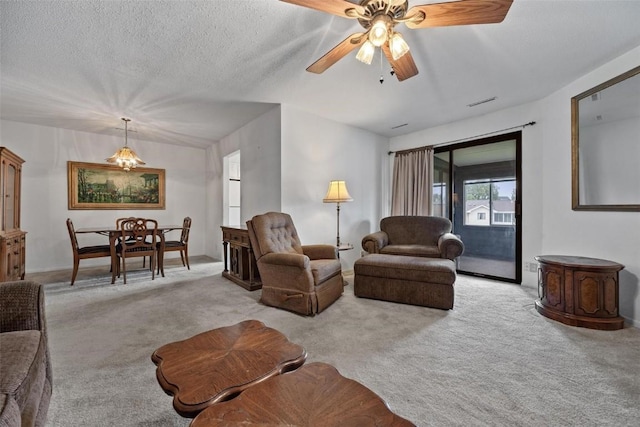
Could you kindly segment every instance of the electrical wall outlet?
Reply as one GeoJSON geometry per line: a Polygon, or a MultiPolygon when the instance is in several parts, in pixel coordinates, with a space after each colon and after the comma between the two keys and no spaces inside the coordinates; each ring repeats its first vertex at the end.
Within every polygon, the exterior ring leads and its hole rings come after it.
{"type": "Polygon", "coordinates": [[[524,271],[536,273],[534,272],[537,272],[537,263],[527,262],[525,262],[524,265],[524,271]]]}

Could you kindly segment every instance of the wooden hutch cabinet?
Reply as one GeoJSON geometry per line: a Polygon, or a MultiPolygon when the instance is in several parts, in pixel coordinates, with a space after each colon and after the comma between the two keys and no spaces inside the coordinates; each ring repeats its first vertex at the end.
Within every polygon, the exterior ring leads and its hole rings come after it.
{"type": "Polygon", "coordinates": [[[222,276],[250,291],[261,289],[262,285],[256,263],[251,246],[248,231],[246,226],[228,226],[221,226],[223,237],[224,269],[222,276]],[[230,257],[230,266],[228,262],[230,257]]]}
{"type": "Polygon", "coordinates": [[[20,229],[21,172],[24,160],[4,147],[0,147],[0,182],[1,210],[2,216],[0,220],[0,281],[24,280],[25,272],[26,233],[20,229]]]}

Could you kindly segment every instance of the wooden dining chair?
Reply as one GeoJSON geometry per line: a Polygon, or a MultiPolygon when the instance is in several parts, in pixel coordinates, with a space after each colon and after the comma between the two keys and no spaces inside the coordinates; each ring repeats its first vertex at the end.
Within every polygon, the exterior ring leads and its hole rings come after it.
{"type": "Polygon", "coordinates": [[[78,273],[79,263],[80,259],[85,259],[103,257],[111,257],[110,247],[108,244],[104,245],[97,245],[80,247],[77,240],[77,236],[75,230],[72,220],[68,218],[66,221],[73,252],[73,269],[71,281],[71,286],[73,286],[78,273]]]}
{"type": "Polygon", "coordinates": [[[117,274],[119,278],[122,270],[124,283],[126,284],[126,262],[127,258],[149,256],[152,276],[153,281],[155,278],[155,271],[157,260],[158,228],[158,224],[156,220],[144,218],[126,218],[119,222],[120,236],[120,241],[116,246],[116,253],[118,257],[117,274]]]}
{"type": "Polygon", "coordinates": [[[181,232],[180,240],[174,240],[164,241],[164,247],[162,247],[162,241],[158,243],[158,252],[162,251],[162,254],[159,258],[158,269],[158,273],[160,273],[162,268],[162,275],[164,276],[163,266],[164,262],[164,252],[171,251],[179,251],[183,266],[185,266],[190,270],[188,254],[188,242],[191,224],[192,221],[190,217],[185,217],[183,221],[183,226],[181,232]]]}
{"type": "MultiPolygon", "coordinates": [[[[136,219],[136,217],[125,217],[121,218],[117,218],[116,221],[116,229],[120,230],[120,225],[123,221],[131,219],[136,219]]],[[[146,265],[146,257],[143,257],[143,267],[147,266],[146,265]]],[[[121,240],[121,239],[119,236],[118,240],[118,244],[121,240]]],[[[127,239],[129,240],[132,238],[130,237],[127,239]]]]}

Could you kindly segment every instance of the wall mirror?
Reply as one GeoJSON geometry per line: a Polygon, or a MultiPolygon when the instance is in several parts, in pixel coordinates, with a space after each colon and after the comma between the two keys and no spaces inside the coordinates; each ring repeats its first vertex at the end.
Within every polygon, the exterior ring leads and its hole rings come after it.
{"type": "Polygon", "coordinates": [[[572,118],[572,209],[577,210],[620,211],[640,211],[640,66],[571,98],[572,118]]]}

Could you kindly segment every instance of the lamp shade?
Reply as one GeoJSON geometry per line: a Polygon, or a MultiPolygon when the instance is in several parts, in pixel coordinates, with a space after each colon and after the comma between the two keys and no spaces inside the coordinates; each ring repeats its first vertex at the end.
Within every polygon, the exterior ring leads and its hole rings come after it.
{"type": "Polygon", "coordinates": [[[367,39],[359,50],[355,58],[368,65],[370,65],[372,61],[375,52],[375,48],[373,44],[367,39]]]}
{"type": "Polygon", "coordinates": [[[408,52],[409,52],[409,47],[405,40],[402,38],[401,34],[396,32],[393,35],[389,41],[389,44],[393,60],[397,60],[408,52]]]}
{"type": "Polygon", "coordinates": [[[369,31],[368,39],[374,46],[379,47],[383,45],[388,39],[389,24],[390,18],[386,15],[382,14],[373,19],[372,25],[369,31]]]}
{"type": "Polygon", "coordinates": [[[136,154],[136,153],[127,146],[124,146],[118,150],[115,154],[106,160],[109,163],[114,163],[121,167],[126,171],[136,167],[138,165],[146,165],[136,154]]]}
{"type": "Polygon", "coordinates": [[[105,160],[109,163],[114,163],[123,168],[123,170],[128,171],[134,168],[138,165],[145,165],[145,163],[139,158],[135,152],[128,147],[128,122],[132,120],[127,118],[121,118],[125,123],[125,145],[121,148],[112,156],[105,160]]]}
{"type": "Polygon", "coordinates": [[[346,185],[345,181],[341,180],[335,180],[330,182],[328,190],[323,200],[324,203],[337,203],[353,201],[353,198],[349,194],[346,185]]]}

